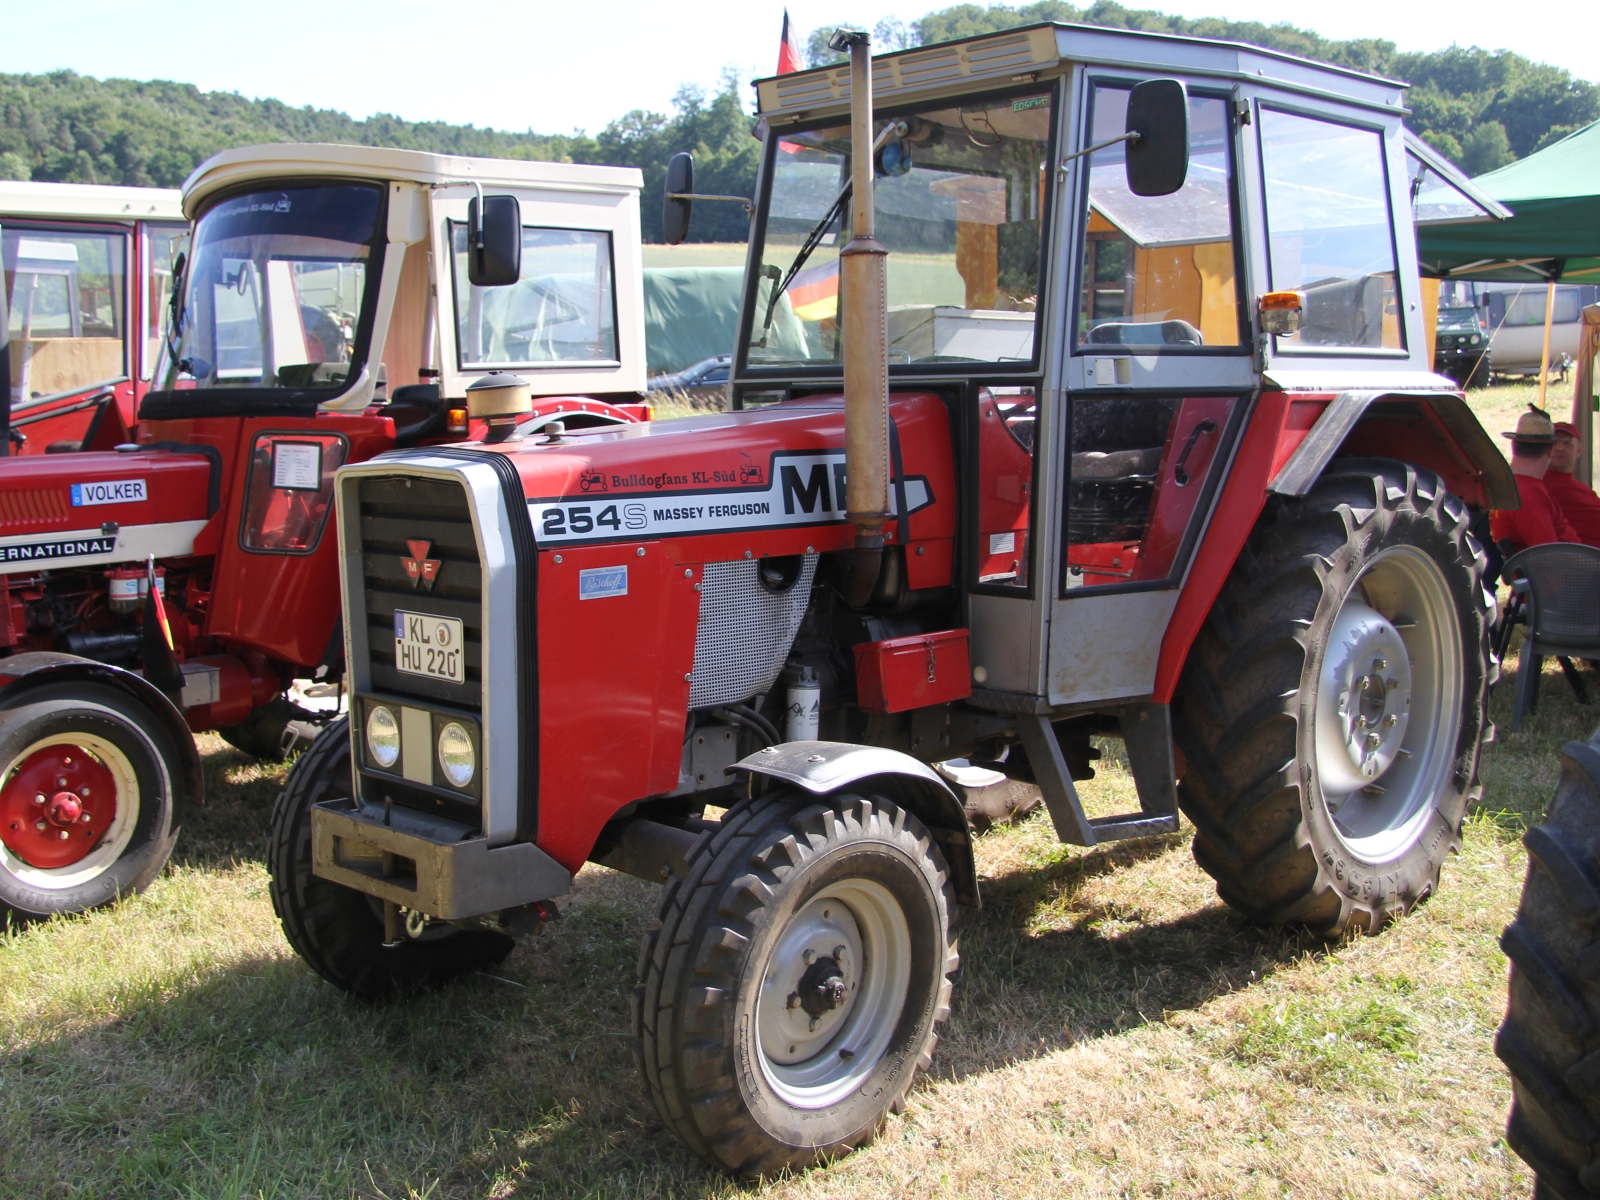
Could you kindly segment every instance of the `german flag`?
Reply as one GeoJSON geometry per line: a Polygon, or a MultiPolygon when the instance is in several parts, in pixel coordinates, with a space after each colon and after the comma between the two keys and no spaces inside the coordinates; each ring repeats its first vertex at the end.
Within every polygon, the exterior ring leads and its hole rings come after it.
{"type": "Polygon", "coordinates": [[[803,320],[811,323],[837,316],[839,285],[839,260],[835,260],[802,270],[794,276],[787,293],[794,311],[803,320]]]}

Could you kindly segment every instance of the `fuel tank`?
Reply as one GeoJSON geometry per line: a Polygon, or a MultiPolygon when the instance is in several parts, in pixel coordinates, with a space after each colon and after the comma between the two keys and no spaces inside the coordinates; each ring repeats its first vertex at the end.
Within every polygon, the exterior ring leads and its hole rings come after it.
{"type": "Polygon", "coordinates": [[[0,461],[0,574],[32,573],[42,570],[144,560],[151,553],[159,560],[192,554],[196,537],[218,508],[219,465],[204,453],[146,448],[135,451],[10,457],[0,461]]]}

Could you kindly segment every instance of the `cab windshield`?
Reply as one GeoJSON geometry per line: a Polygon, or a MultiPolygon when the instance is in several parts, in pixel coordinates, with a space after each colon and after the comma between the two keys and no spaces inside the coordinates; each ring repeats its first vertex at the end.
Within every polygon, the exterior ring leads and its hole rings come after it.
{"type": "Polygon", "coordinates": [[[382,194],[376,185],[350,185],[282,188],[231,197],[206,212],[196,224],[191,261],[183,275],[181,304],[176,308],[156,386],[161,390],[244,389],[338,390],[358,370],[365,343],[362,316],[382,194]]]}
{"type": "MultiPolygon", "coordinates": [[[[878,155],[874,194],[877,239],[890,249],[887,265],[889,356],[891,366],[948,362],[1030,363],[1034,356],[1042,209],[1045,199],[1053,94],[1042,89],[985,98],[966,97],[877,119],[877,133],[893,126],[878,155]]],[[[839,253],[851,235],[850,201],[838,203],[851,171],[849,125],[841,124],[774,135],[770,191],[746,361],[751,367],[820,366],[842,362],[839,311],[839,253]]]]}

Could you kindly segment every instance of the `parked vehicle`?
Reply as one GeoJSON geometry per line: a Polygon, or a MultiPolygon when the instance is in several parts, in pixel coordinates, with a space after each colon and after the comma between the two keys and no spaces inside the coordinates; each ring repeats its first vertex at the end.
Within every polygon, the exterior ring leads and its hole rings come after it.
{"type": "MultiPolygon", "coordinates": [[[[1547,290],[1546,285],[1478,284],[1476,297],[1484,322],[1491,335],[1492,367],[1497,376],[1537,376],[1543,351],[1547,290]]],[[[1600,299],[1600,286],[1557,284],[1552,312],[1549,362],[1572,361],[1578,353],[1581,330],[1581,309],[1600,299]]]]}
{"type": "Polygon", "coordinates": [[[725,402],[729,393],[727,387],[731,356],[723,355],[705,359],[679,372],[657,376],[648,381],[647,388],[648,392],[680,397],[694,401],[725,402]]]}
{"type": "MultiPolygon", "coordinates": [[[[165,862],[186,804],[199,800],[200,776],[190,731],[215,730],[245,752],[270,759],[310,740],[319,718],[287,697],[295,680],[340,681],[344,670],[336,534],[329,531],[335,470],[399,447],[440,446],[488,436],[514,443],[543,428],[635,425],[645,417],[636,170],[477,159],[358,147],[299,145],[232,149],[205,162],[184,185],[184,208],[193,221],[188,252],[180,255],[162,348],[132,429],[107,451],[7,459],[0,468],[0,918],[81,910],[142,888],[165,862]],[[509,367],[532,378],[520,411],[501,414],[467,402],[474,383],[502,378],[509,367]],[[483,244],[478,202],[485,185],[501,242],[483,244]]],[[[432,595],[430,538],[410,525],[411,588],[432,595]]]]}
{"type": "Polygon", "coordinates": [[[1470,306],[1448,307],[1440,306],[1437,317],[1434,357],[1434,370],[1465,387],[1471,384],[1486,386],[1490,380],[1489,336],[1478,309],[1470,306]]]}
{"type": "Polygon", "coordinates": [[[0,259],[4,265],[4,286],[0,290],[0,319],[9,331],[0,349],[0,374],[7,382],[4,411],[0,411],[0,456],[84,449],[108,449],[127,439],[137,401],[148,389],[160,342],[161,321],[170,294],[173,260],[187,231],[177,190],[52,183],[0,182],[0,259]]]}
{"type": "MultiPolygon", "coordinates": [[[[1400,84],[1248,46],[1123,31],[1042,24],[868,59],[866,34],[837,35],[853,61],[758,82],[763,156],[729,412],[523,442],[406,450],[341,469],[336,484],[351,710],[296,763],[273,815],[270,894],[290,942],[325,979],[360,996],[384,996],[489,966],[544,920],[587,860],[665,884],[640,955],[632,1031],[647,1089],[663,1122],[709,1162],[754,1177],[807,1166],[867,1141],[930,1060],[951,1000],[960,908],[980,902],[971,831],[961,801],[931,764],[956,758],[1039,786],[1059,838],[1082,846],[1176,831],[1181,808],[1196,825],[1195,855],[1227,902],[1259,922],[1373,931],[1433,893],[1476,783],[1493,664],[1483,551],[1467,532],[1475,511],[1518,503],[1510,468],[1449,382],[1430,373],[1411,241],[1400,84]],[[1073,783],[1090,775],[1094,736],[1124,738],[1139,810],[1088,818],[1073,783]],[[408,584],[423,540],[433,588],[408,584]]],[[[696,201],[691,158],[668,168],[664,228],[683,238],[696,201]]]]}

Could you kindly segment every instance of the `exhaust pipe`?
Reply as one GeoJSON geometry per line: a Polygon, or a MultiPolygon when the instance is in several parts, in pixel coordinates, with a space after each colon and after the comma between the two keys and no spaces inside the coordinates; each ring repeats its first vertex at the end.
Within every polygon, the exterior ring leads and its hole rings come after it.
{"type": "Polygon", "coordinates": [[[829,42],[834,51],[848,51],[851,65],[852,239],[840,254],[846,440],[847,518],[855,527],[855,549],[847,556],[846,601],[856,608],[866,604],[878,580],[883,555],[885,522],[890,518],[886,298],[886,247],[875,238],[873,109],[870,34],[841,28],[829,42]]]}

